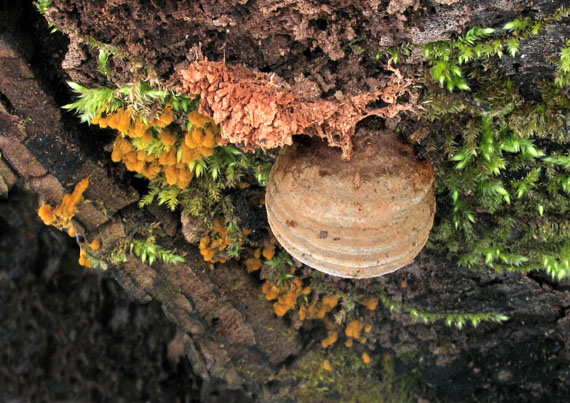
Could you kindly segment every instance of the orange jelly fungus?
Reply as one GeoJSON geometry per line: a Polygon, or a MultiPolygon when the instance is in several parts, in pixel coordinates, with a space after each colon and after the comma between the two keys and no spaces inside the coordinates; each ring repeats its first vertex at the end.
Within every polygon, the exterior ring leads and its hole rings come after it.
{"type": "MultiPolygon", "coordinates": [[[[279,288],[279,295],[277,298],[277,302],[274,303],[274,309],[276,314],[280,317],[284,316],[287,312],[295,307],[297,298],[301,295],[303,289],[301,280],[298,278],[294,278],[292,282],[290,283],[288,288],[284,287],[279,288]]],[[[266,297],[268,296],[266,292],[266,297]]]]}
{"type": "Polygon", "coordinates": [[[299,309],[298,313],[299,315],[300,320],[305,320],[307,316],[307,307],[304,305],[302,305],[299,309]]]}
{"type": "Polygon", "coordinates": [[[346,339],[345,346],[349,348],[353,346],[353,340],[352,338],[347,340],[346,339]]]}
{"type": "Polygon", "coordinates": [[[265,295],[267,300],[273,300],[277,298],[279,294],[279,288],[276,287],[272,282],[268,281],[266,281],[263,285],[262,290],[265,295]]]}
{"type": "Polygon", "coordinates": [[[130,109],[120,108],[114,112],[108,113],[103,117],[101,111],[90,123],[118,130],[121,134],[117,138],[114,144],[111,157],[114,162],[123,162],[129,171],[137,172],[151,180],[161,173],[165,175],[168,184],[184,188],[189,185],[194,175],[188,163],[213,155],[215,146],[219,143],[219,133],[218,126],[211,119],[196,112],[192,112],[188,117],[193,126],[190,132],[185,135],[179,135],[168,126],[174,121],[174,113],[173,106],[167,103],[159,115],[148,122],[141,116],[133,117],[130,109]],[[143,150],[155,139],[163,146],[158,148],[159,151],[149,153],[143,150]],[[136,139],[133,143],[128,138],[136,139]]]}
{"type": "Polygon", "coordinates": [[[263,249],[263,257],[268,260],[273,258],[275,254],[275,245],[272,244],[263,249]]]}
{"type": "Polygon", "coordinates": [[[50,204],[45,204],[40,207],[38,214],[39,216],[46,225],[52,225],[56,220],[55,213],[54,215],[53,209],[50,204]]]}
{"type": "Polygon", "coordinates": [[[88,244],[91,250],[95,251],[101,248],[101,242],[99,240],[95,240],[88,244]]]}
{"type": "Polygon", "coordinates": [[[323,348],[327,348],[337,342],[338,336],[337,332],[331,332],[327,335],[329,336],[321,342],[323,348]]]}
{"type": "Polygon", "coordinates": [[[226,258],[215,258],[216,253],[225,251],[224,250],[232,243],[228,236],[226,228],[222,224],[220,220],[216,219],[214,222],[214,230],[212,234],[204,236],[200,241],[199,245],[199,249],[204,261],[212,263],[226,263],[226,258]]]}
{"type": "MultiPolygon", "coordinates": [[[[78,204],[84,199],[83,195],[89,184],[89,179],[85,178],[78,183],[71,194],[64,194],[61,204],[54,208],[50,204],[45,204],[40,207],[38,211],[38,215],[46,225],[52,225],[59,229],[67,232],[69,236],[74,237],[76,234],[76,229],[72,222],[73,218],[77,212],[78,204]]],[[[87,252],[82,246],[80,249],[79,264],[86,267],[93,267],[87,256],[87,252]]],[[[101,246],[98,240],[92,242],[89,246],[92,250],[96,250],[101,246]]]]}
{"type": "Polygon", "coordinates": [[[87,253],[84,248],[81,248],[80,250],[79,261],[78,259],[79,264],[85,267],[91,268],[92,266],[92,265],[87,256],[87,253]]]}
{"type": "Polygon", "coordinates": [[[329,361],[328,360],[324,360],[322,364],[322,368],[327,371],[332,371],[333,369],[329,361]]]}
{"type": "Polygon", "coordinates": [[[362,360],[365,362],[363,363],[369,364],[371,362],[371,358],[365,351],[362,355],[362,360]]]}
{"type": "Polygon", "coordinates": [[[323,319],[327,313],[334,309],[338,303],[338,298],[334,296],[324,296],[320,304],[319,310],[317,313],[316,317],[320,319],[323,319]]]}
{"type": "Polygon", "coordinates": [[[54,208],[48,204],[42,205],[38,211],[38,215],[46,225],[52,225],[62,230],[65,230],[71,236],[75,236],[76,231],[72,223],[72,219],[77,212],[77,206],[83,199],[83,194],[89,184],[89,179],[85,178],[78,183],[71,194],[65,194],[60,205],[59,205],[54,208]]]}
{"type": "Polygon", "coordinates": [[[345,330],[345,332],[346,336],[351,337],[357,339],[361,338],[360,337],[361,332],[364,327],[364,323],[361,321],[357,320],[353,320],[353,321],[349,323],[345,330]]]}
{"type": "Polygon", "coordinates": [[[362,302],[362,304],[366,306],[369,310],[373,311],[376,310],[376,309],[378,305],[378,298],[375,298],[371,297],[369,298],[365,298],[362,302]]]}
{"type": "Polygon", "coordinates": [[[260,269],[262,265],[262,261],[258,258],[253,257],[251,258],[246,259],[245,264],[248,271],[251,272],[256,271],[260,269]]]}

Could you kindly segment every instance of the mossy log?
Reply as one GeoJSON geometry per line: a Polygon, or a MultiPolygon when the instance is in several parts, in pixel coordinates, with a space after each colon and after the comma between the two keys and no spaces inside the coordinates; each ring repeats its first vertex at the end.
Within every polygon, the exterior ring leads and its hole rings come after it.
{"type": "MultiPolygon", "coordinates": [[[[357,94],[375,87],[385,71],[372,61],[378,49],[404,42],[425,43],[448,38],[474,25],[499,25],[522,14],[547,15],[565,2],[517,1],[503,9],[494,2],[441,1],[411,2],[406,1],[329,3],[299,1],[285,2],[165,2],[123,1],[54,0],[45,17],[59,29],[57,50],[68,35],[69,43],[55,57],[47,43],[45,25],[27,37],[15,22],[28,17],[17,13],[13,22],[3,22],[7,33],[0,41],[0,191],[6,193],[18,176],[30,186],[42,201],[57,203],[82,179],[89,176],[91,184],[85,194],[92,203],[82,204],[76,219],[89,239],[100,238],[108,249],[126,239],[130,227],[161,221],[165,233],[180,232],[179,217],[157,206],[142,210],[137,207],[140,186],[122,169],[112,164],[103,143],[92,140],[96,130],[75,123],[72,116],[61,112],[63,78],[70,78],[89,86],[132,81],[133,75],[126,62],[110,62],[111,76],[97,72],[97,51],[88,46],[89,40],[114,46],[130,60],[154,66],[157,78],[167,83],[173,71],[187,66],[199,50],[211,60],[223,61],[275,74],[306,99],[346,99],[344,94],[357,94]],[[55,64],[63,60],[63,70],[55,64]]],[[[359,305],[351,315],[363,316],[372,327],[368,343],[352,347],[336,346],[336,354],[372,354],[375,365],[369,370],[378,376],[383,353],[396,357],[397,369],[405,373],[410,367],[422,368],[425,385],[412,392],[416,397],[436,395],[453,399],[545,398],[557,399],[570,391],[569,349],[570,293],[567,283],[553,283],[545,276],[467,270],[434,251],[425,251],[411,265],[384,278],[354,281],[328,277],[321,280],[327,289],[354,296],[389,295],[392,301],[409,303],[429,311],[502,312],[510,318],[509,322],[459,330],[438,322],[428,325],[414,322],[409,316],[381,306],[372,312],[359,305]]],[[[177,325],[194,371],[203,379],[204,400],[210,382],[222,380],[231,389],[241,389],[254,400],[277,401],[304,397],[297,384],[303,382],[309,397],[323,380],[310,376],[326,357],[320,345],[327,332],[323,323],[279,318],[261,291],[262,282],[234,262],[216,264],[213,270],[203,261],[196,245],[182,244],[179,237],[165,246],[185,251],[186,264],[145,264],[133,256],[109,270],[121,285],[140,301],[159,300],[167,317],[177,325]]],[[[506,61],[501,68],[533,96],[530,80],[547,69],[543,53],[531,52],[522,71],[506,61]]],[[[362,385],[354,379],[336,379],[342,392],[347,384],[362,385]]],[[[353,376],[368,379],[361,367],[353,376]]],[[[562,23],[559,29],[568,31],[568,23],[562,23]]],[[[528,43],[535,51],[541,44],[528,43]]],[[[413,75],[413,67],[402,72],[413,75]]]]}

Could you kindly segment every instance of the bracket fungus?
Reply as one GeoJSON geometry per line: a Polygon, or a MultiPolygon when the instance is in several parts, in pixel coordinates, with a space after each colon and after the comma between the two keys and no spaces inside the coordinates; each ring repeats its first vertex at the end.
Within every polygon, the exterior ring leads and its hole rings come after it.
{"type": "Polygon", "coordinates": [[[416,158],[412,147],[399,141],[393,132],[361,129],[353,138],[354,154],[350,161],[342,161],[339,150],[328,146],[318,138],[308,138],[282,150],[271,171],[266,194],[266,205],[269,224],[279,243],[296,259],[316,269],[335,276],[357,278],[375,277],[394,271],[410,263],[425,245],[433,222],[435,211],[434,173],[429,161],[421,161],[416,158]]]}

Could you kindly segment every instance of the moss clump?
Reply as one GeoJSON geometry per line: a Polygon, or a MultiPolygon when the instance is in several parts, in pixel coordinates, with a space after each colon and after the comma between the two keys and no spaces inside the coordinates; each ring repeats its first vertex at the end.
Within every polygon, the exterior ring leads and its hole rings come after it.
{"type": "Polygon", "coordinates": [[[551,83],[541,83],[543,101],[539,103],[524,100],[511,82],[496,74],[475,70],[472,75],[477,81],[477,89],[469,96],[453,96],[433,86],[428,88],[424,117],[432,123],[410,135],[424,147],[423,154],[434,162],[437,171],[438,213],[428,247],[444,250],[458,257],[460,264],[473,268],[487,266],[500,270],[526,272],[543,268],[554,277],[560,279],[570,276],[570,197],[570,134],[566,129],[570,123],[570,101],[564,91],[551,83]]]}
{"type": "Polygon", "coordinates": [[[290,378],[285,381],[293,385],[289,388],[284,388],[284,394],[295,401],[312,402],[338,401],[349,402],[411,402],[415,380],[397,374],[394,367],[394,361],[391,356],[386,355],[379,360],[377,356],[371,356],[367,353],[356,354],[340,345],[326,353],[318,351],[313,351],[306,354],[294,363],[290,378]]]}

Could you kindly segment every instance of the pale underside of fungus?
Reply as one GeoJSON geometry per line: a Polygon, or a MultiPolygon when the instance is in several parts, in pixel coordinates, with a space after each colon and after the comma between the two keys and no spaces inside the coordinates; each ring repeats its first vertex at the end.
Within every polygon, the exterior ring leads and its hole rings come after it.
{"type": "Polygon", "coordinates": [[[282,150],[271,171],[266,194],[266,207],[270,226],[279,243],[296,259],[309,266],[335,276],[357,278],[373,277],[389,273],[411,263],[426,243],[435,215],[435,190],[433,169],[428,161],[420,161],[415,157],[412,147],[399,141],[394,132],[360,129],[354,138],[354,157],[349,161],[342,161],[338,150],[329,147],[317,138],[299,142],[282,150]]]}
{"type": "Polygon", "coordinates": [[[292,136],[299,134],[322,137],[327,140],[328,144],[342,149],[342,158],[347,161],[352,155],[352,139],[357,122],[370,115],[376,115],[383,118],[394,118],[401,110],[413,110],[416,97],[409,92],[410,81],[404,79],[398,70],[391,67],[387,67],[392,73],[383,79],[377,89],[359,94],[338,96],[343,100],[333,99],[308,100],[293,91],[276,76],[264,73],[257,73],[244,67],[228,65],[223,62],[213,62],[201,57],[180,73],[182,86],[182,90],[192,95],[200,95],[199,112],[206,115],[222,126],[222,144],[232,143],[240,146],[247,151],[252,151],[257,147],[269,149],[292,144],[292,136]],[[380,98],[387,106],[380,108],[368,109],[367,105],[380,98]],[[398,98],[406,93],[410,95],[407,103],[398,103],[398,98]]]}

